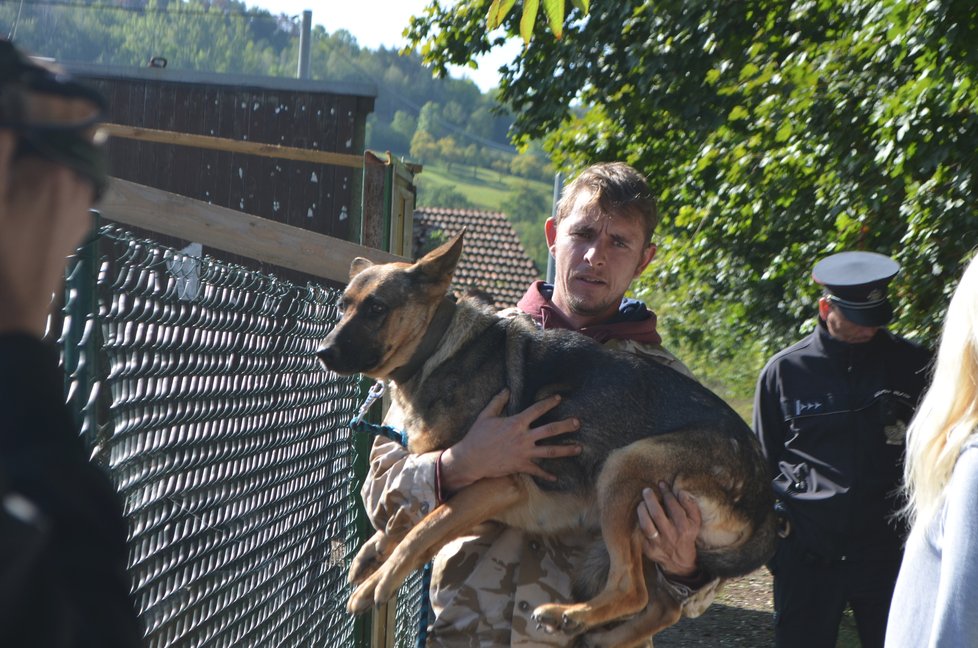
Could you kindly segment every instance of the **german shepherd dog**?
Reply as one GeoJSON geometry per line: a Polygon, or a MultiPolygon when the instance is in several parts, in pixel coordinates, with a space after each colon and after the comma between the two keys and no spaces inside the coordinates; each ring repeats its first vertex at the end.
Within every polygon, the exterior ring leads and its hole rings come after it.
{"type": "Polygon", "coordinates": [[[657,582],[655,566],[643,564],[642,537],[635,514],[645,487],[664,481],[692,493],[702,513],[702,527],[697,540],[698,565],[708,573],[725,579],[746,574],[761,566],[774,553],[776,520],[766,466],[753,434],[736,413],[705,387],[672,369],[629,353],[612,351],[578,333],[538,330],[528,318],[505,319],[465,299],[456,304],[447,292],[463,246],[462,234],[413,263],[377,264],[360,257],[351,263],[350,281],[340,301],[342,317],[316,353],[325,367],[341,374],[361,374],[395,382],[395,399],[404,414],[410,452],[421,453],[450,447],[464,435],[491,398],[505,387],[510,390],[509,410],[512,414],[549,395],[561,394],[560,404],[537,422],[577,417],[581,428],[559,438],[579,443],[584,450],[578,456],[540,461],[543,468],[559,478],[553,483],[522,474],[478,481],[460,491],[430,513],[401,538],[378,532],[363,546],[351,565],[350,581],[358,585],[348,603],[349,612],[360,613],[389,600],[406,577],[430,559],[446,543],[491,519],[543,535],[583,526],[602,531],[605,566],[594,571],[603,582],[582,585],[594,597],[580,604],[545,604],[534,610],[534,619],[551,630],[575,636],[630,616],[627,621],[586,635],[579,641],[592,646],[633,646],[679,620],[681,607],[657,582]]]}

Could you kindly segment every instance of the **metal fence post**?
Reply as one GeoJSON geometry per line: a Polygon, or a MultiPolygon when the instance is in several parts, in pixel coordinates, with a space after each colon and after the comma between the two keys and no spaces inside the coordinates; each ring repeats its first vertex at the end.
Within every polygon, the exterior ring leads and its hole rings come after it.
{"type": "Polygon", "coordinates": [[[97,447],[97,411],[90,398],[98,374],[95,365],[98,356],[96,328],[97,308],[97,297],[96,286],[97,278],[98,238],[97,234],[101,219],[99,213],[93,211],[93,235],[76,251],[75,262],[67,268],[66,273],[62,331],[60,340],[63,356],[67,401],[81,427],[81,434],[92,447],[97,447]]]}
{"type": "MultiPolygon", "coordinates": [[[[563,192],[564,173],[558,171],[554,177],[551,217],[555,217],[558,204],[563,192]]],[[[548,254],[548,259],[546,273],[546,282],[552,284],[555,279],[555,262],[552,254],[548,254]]]]}

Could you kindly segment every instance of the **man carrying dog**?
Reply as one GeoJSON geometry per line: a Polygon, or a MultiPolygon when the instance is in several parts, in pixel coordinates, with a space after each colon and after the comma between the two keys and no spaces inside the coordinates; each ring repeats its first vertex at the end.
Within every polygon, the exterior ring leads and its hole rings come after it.
{"type": "Polygon", "coordinates": [[[816,330],[805,339],[774,356],[761,373],[756,394],[754,426],[768,460],[778,506],[785,519],[784,537],[770,566],[774,577],[775,634],[777,646],[785,648],[834,648],[843,611],[847,603],[852,607],[863,648],[882,648],[889,605],[900,563],[905,528],[893,518],[901,503],[895,499],[901,479],[906,430],[926,381],[930,355],[926,350],[884,329],[894,314],[885,290],[900,266],[887,256],[866,252],[843,252],[821,260],[813,269],[813,279],[824,287],[816,330]]]}
{"type": "MultiPolygon", "coordinates": [[[[569,185],[554,218],[546,222],[546,237],[557,268],[554,286],[535,282],[517,307],[544,328],[574,329],[607,345],[639,354],[688,374],[688,370],[661,345],[654,314],[638,301],[623,299],[630,284],[651,261],[657,248],[649,241],[658,221],[654,202],[644,177],[623,163],[593,165],[569,185]]],[[[564,534],[559,538],[537,536],[492,522],[447,545],[435,556],[430,598],[435,614],[427,642],[433,646],[564,646],[572,639],[559,633],[549,634],[530,618],[540,604],[573,601],[572,576],[594,536],[585,532],[564,534]]],[[[443,451],[414,456],[394,442],[378,438],[372,451],[370,468],[362,495],[374,526],[392,532],[407,529],[457,490],[482,479],[520,473],[553,479],[534,461],[576,455],[581,449],[573,445],[537,445],[541,441],[576,429],[577,421],[565,420],[530,429],[530,424],[557,404],[557,398],[546,399],[511,417],[500,417],[509,397],[504,391],[493,399],[461,442],[443,451]]],[[[697,569],[695,541],[701,524],[700,512],[692,498],[664,484],[651,484],[635,519],[644,536],[644,554],[659,565],[660,579],[678,600],[685,602],[687,615],[699,614],[712,600],[717,581],[697,569]]],[[[396,426],[396,411],[387,420],[396,426]]]]}

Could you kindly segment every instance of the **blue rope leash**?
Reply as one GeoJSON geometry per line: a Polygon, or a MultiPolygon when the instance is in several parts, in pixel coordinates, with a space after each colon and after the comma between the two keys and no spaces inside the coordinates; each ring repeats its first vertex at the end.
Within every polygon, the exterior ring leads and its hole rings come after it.
{"type": "Polygon", "coordinates": [[[358,421],[354,417],[349,424],[349,428],[356,433],[365,433],[374,436],[382,436],[398,443],[407,448],[407,437],[405,433],[391,426],[374,424],[363,421],[358,421]]]}
{"type": "MultiPolygon", "coordinates": [[[[386,388],[382,381],[377,381],[370,389],[363,403],[356,414],[347,425],[355,433],[365,433],[374,436],[382,436],[398,443],[404,447],[408,445],[407,433],[387,425],[369,423],[363,420],[370,407],[382,396],[386,388]]],[[[433,563],[428,561],[423,568],[421,578],[422,592],[417,648],[424,648],[427,638],[429,622],[432,612],[430,597],[430,587],[433,563]]]]}

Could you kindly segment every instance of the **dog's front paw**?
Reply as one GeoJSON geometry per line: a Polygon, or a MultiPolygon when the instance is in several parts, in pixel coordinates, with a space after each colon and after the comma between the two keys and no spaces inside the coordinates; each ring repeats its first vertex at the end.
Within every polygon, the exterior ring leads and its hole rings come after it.
{"type": "Polygon", "coordinates": [[[537,623],[538,627],[542,629],[549,634],[553,634],[559,630],[561,625],[562,611],[562,606],[548,604],[537,607],[534,611],[531,618],[537,623]]]}
{"type": "Polygon", "coordinates": [[[372,578],[369,578],[359,585],[350,597],[347,604],[347,611],[351,614],[361,614],[370,610],[374,605],[374,595],[376,580],[372,578]]]}
{"type": "Polygon", "coordinates": [[[350,568],[348,574],[348,582],[354,585],[358,585],[374,574],[383,563],[380,556],[371,544],[365,544],[351,562],[350,568]]]}
{"type": "Polygon", "coordinates": [[[377,580],[374,593],[374,600],[377,605],[384,603],[393,598],[399,588],[410,573],[410,570],[406,568],[404,564],[393,559],[383,564],[382,568],[375,573],[377,580]]]}
{"type": "Polygon", "coordinates": [[[579,634],[585,630],[586,628],[572,618],[574,617],[568,615],[569,606],[554,604],[546,604],[540,606],[535,609],[532,615],[533,620],[548,633],[560,632],[571,636],[579,634]]]}
{"type": "Polygon", "coordinates": [[[372,574],[357,587],[348,602],[347,609],[351,614],[359,614],[367,611],[373,607],[381,605],[389,601],[393,596],[400,584],[397,576],[388,569],[382,568],[372,574]]]}

